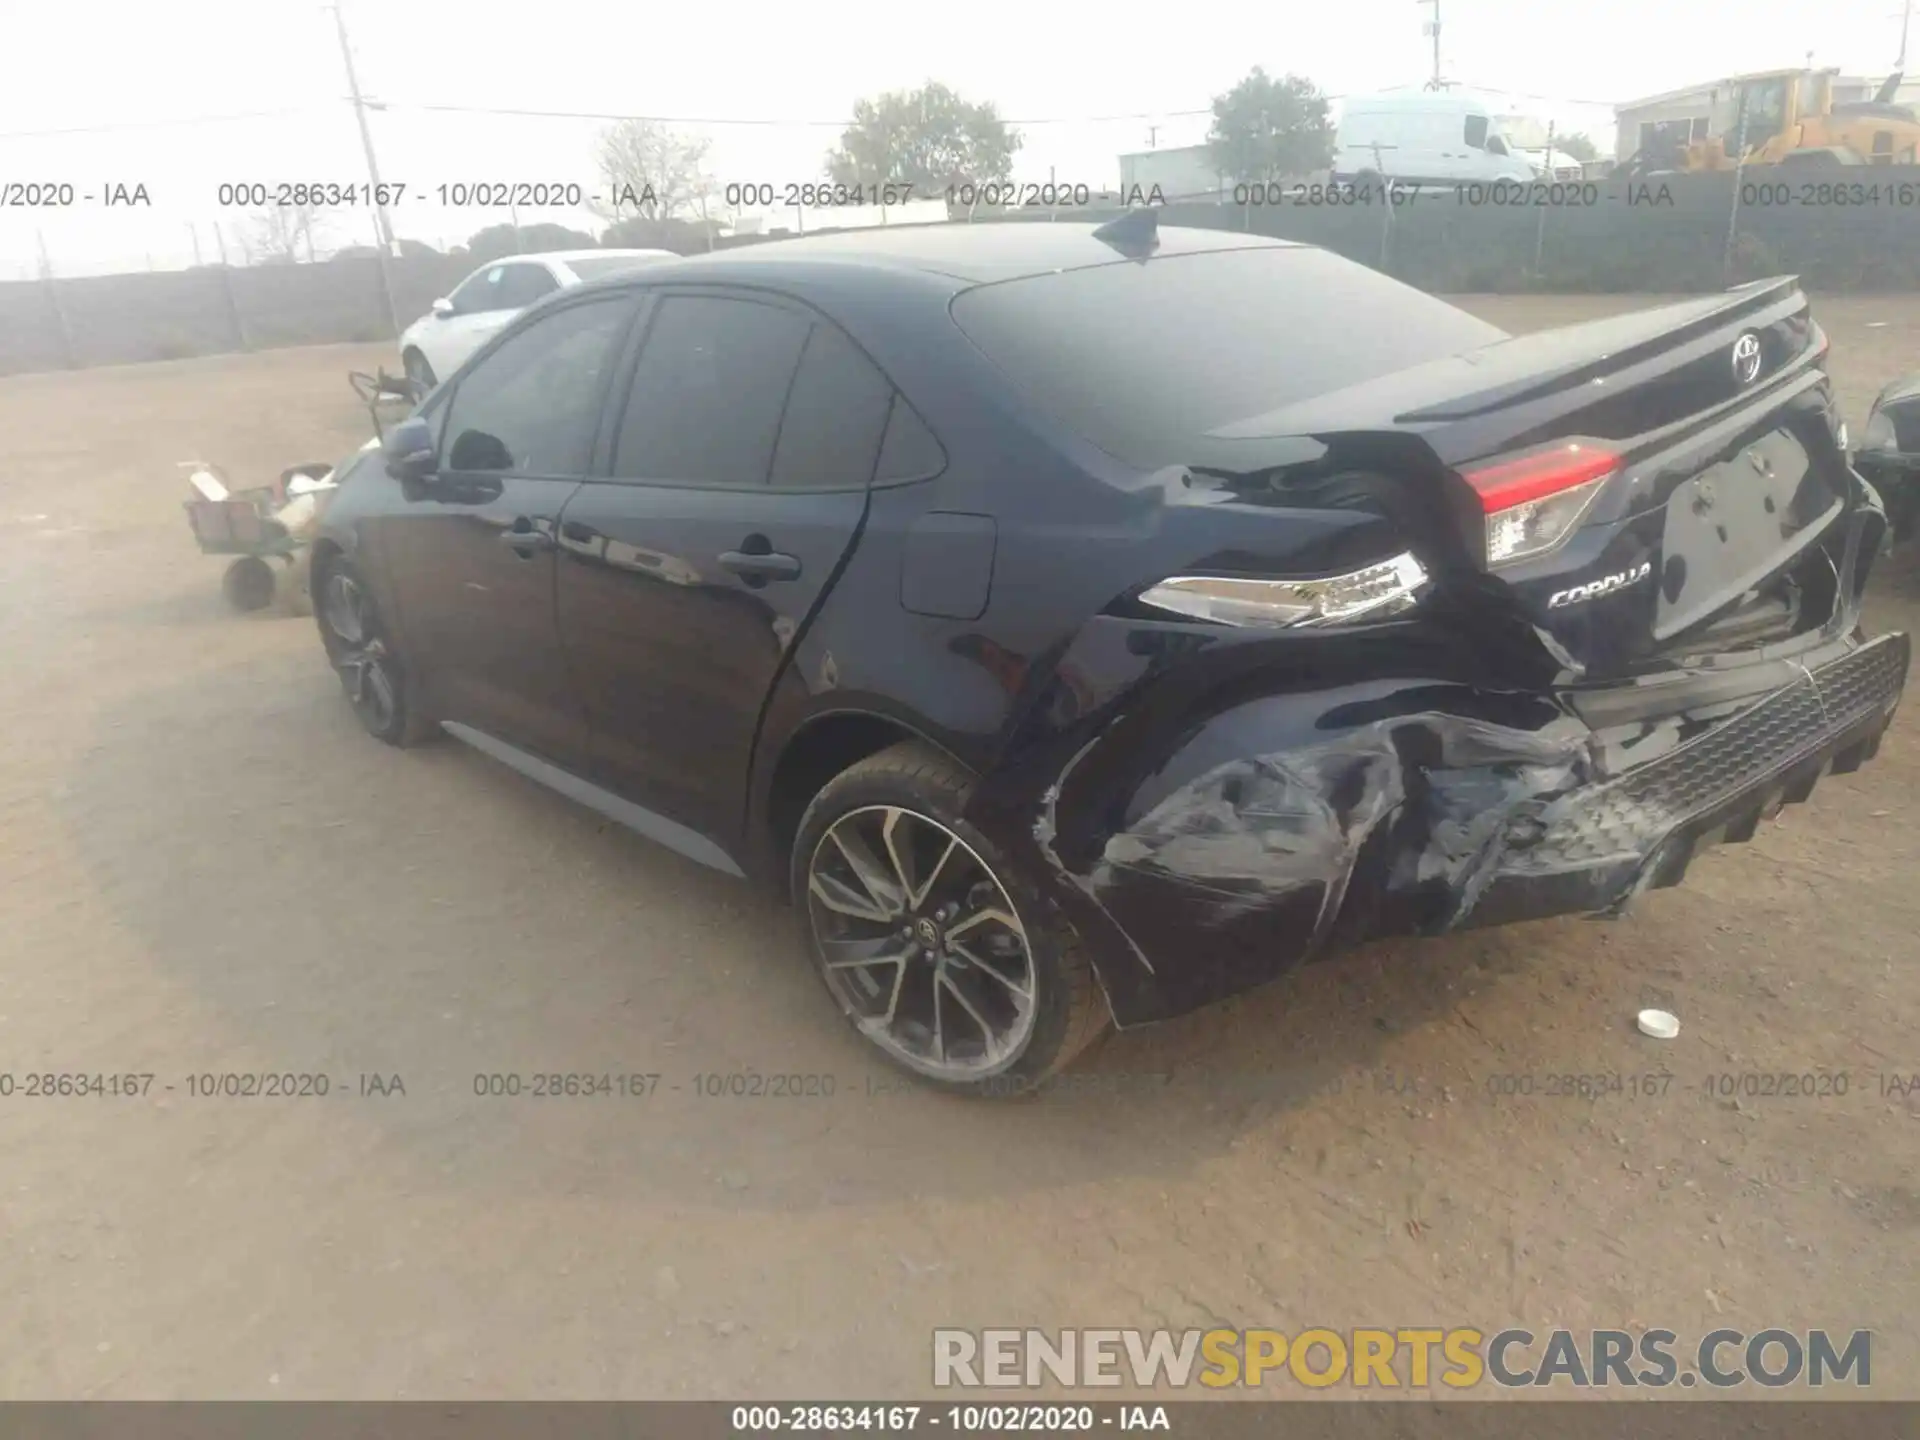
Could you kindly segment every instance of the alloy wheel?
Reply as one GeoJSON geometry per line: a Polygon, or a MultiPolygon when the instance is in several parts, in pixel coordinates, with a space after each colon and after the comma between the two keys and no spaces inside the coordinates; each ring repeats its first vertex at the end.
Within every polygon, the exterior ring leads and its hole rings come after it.
{"type": "Polygon", "coordinates": [[[335,643],[329,647],[346,693],[366,728],[377,735],[390,728],[398,711],[399,677],[392,657],[378,631],[370,596],[351,573],[336,569],[327,576],[322,614],[335,643]]]}
{"type": "Polygon", "coordinates": [[[980,855],[948,827],[922,814],[895,806],[869,806],[847,812],[826,829],[809,860],[807,894],[812,932],[828,987],[862,1033],[906,1066],[934,1078],[965,1083],[991,1076],[1017,1062],[1033,1032],[1036,1013],[1036,971],[1028,936],[1007,891],[980,855]]]}

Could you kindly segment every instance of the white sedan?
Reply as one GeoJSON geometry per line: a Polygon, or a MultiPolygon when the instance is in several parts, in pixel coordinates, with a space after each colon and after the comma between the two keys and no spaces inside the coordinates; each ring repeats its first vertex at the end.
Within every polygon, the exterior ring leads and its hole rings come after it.
{"type": "Polygon", "coordinates": [[[521,255],[496,260],[472,272],[449,296],[434,300],[430,312],[409,326],[400,337],[401,359],[408,378],[429,389],[458,368],[469,356],[525,308],[556,291],[642,265],[677,258],[672,251],[640,249],[596,249],[521,255]]]}

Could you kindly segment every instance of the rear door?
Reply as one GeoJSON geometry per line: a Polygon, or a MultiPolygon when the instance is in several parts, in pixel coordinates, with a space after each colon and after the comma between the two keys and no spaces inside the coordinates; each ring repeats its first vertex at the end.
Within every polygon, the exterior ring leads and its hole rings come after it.
{"type": "Polygon", "coordinates": [[[738,835],[752,746],[764,700],[858,533],[892,397],[888,382],[846,335],[811,311],[759,292],[663,291],[652,306],[619,419],[608,474],[583,485],[567,504],[559,533],[558,622],[592,725],[596,778],[625,797],[726,845],[738,835]]]}
{"type": "Polygon", "coordinates": [[[560,762],[584,763],[586,726],[561,653],[554,617],[554,538],[562,506],[593,467],[596,435],[621,342],[638,304],[627,292],[563,304],[505,338],[458,380],[438,416],[441,467],[433,480],[403,486],[404,502],[388,521],[403,627],[436,714],[462,722],[560,762]]]}

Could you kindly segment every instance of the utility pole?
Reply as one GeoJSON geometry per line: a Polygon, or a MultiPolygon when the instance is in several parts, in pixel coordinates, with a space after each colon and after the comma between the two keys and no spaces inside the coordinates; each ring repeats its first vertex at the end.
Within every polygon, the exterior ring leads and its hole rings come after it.
{"type": "Polygon", "coordinates": [[[1904,74],[1908,55],[1908,44],[1915,0],[1907,0],[1903,8],[1900,50],[1896,65],[1896,71],[1904,74]]]}
{"type": "Polygon", "coordinates": [[[43,231],[36,226],[35,235],[39,260],[39,276],[46,289],[49,304],[55,319],[59,337],[62,363],[68,369],[79,368],[71,324],[61,297],[59,285],[43,231]]]}
{"type": "Polygon", "coordinates": [[[1441,76],[1441,23],[1440,0],[1416,0],[1417,4],[1433,6],[1433,17],[1422,27],[1432,41],[1433,68],[1431,78],[1426,88],[1437,91],[1445,88],[1441,76]]]}
{"type": "Polygon", "coordinates": [[[395,250],[394,235],[386,207],[366,111],[367,107],[360,90],[343,14],[339,0],[330,1],[371,185],[371,196],[380,243],[377,247],[380,280],[389,320],[396,337],[400,331],[388,261],[395,250]]]}
{"type": "Polygon", "coordinates": [[[1159,126],[1148,126],[1149,144],[1149,148],[1153,149],[1157,148],[1157,133],[1159,126]]]}

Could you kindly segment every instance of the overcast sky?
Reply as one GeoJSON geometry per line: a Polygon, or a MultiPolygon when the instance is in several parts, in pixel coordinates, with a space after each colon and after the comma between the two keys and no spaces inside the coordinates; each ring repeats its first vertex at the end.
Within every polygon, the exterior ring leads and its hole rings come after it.
{"type": "MultiPolygon", "coordinates": [[[[433,185],[469,180],[592,182],[596,121],[438,113],[419,106],[581,111],[759,123],[684,125],[711,138],[710,167],[721,181],[814,180],[854,99],[938,79],[970,99],[992,101],[1025,135],[1015,178],[1113,186],[1120,151],[1185,144],[1204,139],[1209,101],[1255,66],[1307,76],[1333,96],[1421,83],[1432,65],[1418,0],[1340,0],[1327,4],[1240,4],[1225,0],[1054,6],[1011,0],[921,6],[865,0],[629,5],[607,0],[547,0],[509,5],[470,0],[344,0],[364,93],[393,107],[371,117],[383,177],[409,186],[394,216],[398,232],[444,246],[506,214],[447,210],[426,199],[433,185]]],[[[36,274],[41,240],[59,274],[180,265],[216,257],[216,222],[233,238],[248,216],[216,205],[220,182],[295,179],[348,183],[366,179],[330,11],[313,0],[179,0],[117,4],[65,1],[0,7],[7,75],[0,87],[0,181],[71,181],[81,193],[143,182],[150,209],[0,210],[0,279],[36,274]]],[[[1877,76],[1890,69],[1899,43],[1901,1],[1623,0],[1574,7],[1531,0],[1443,0],[1443,72],[1612,147],[1610,103],[1743,71],[1814,63],[1877,76]]],[[[333,247],[372,238],[365,212],[333,216],[324,237],[333,247]]],[[[522,213],[520,218],[584,222],[584,215],[522,213]]]]}

